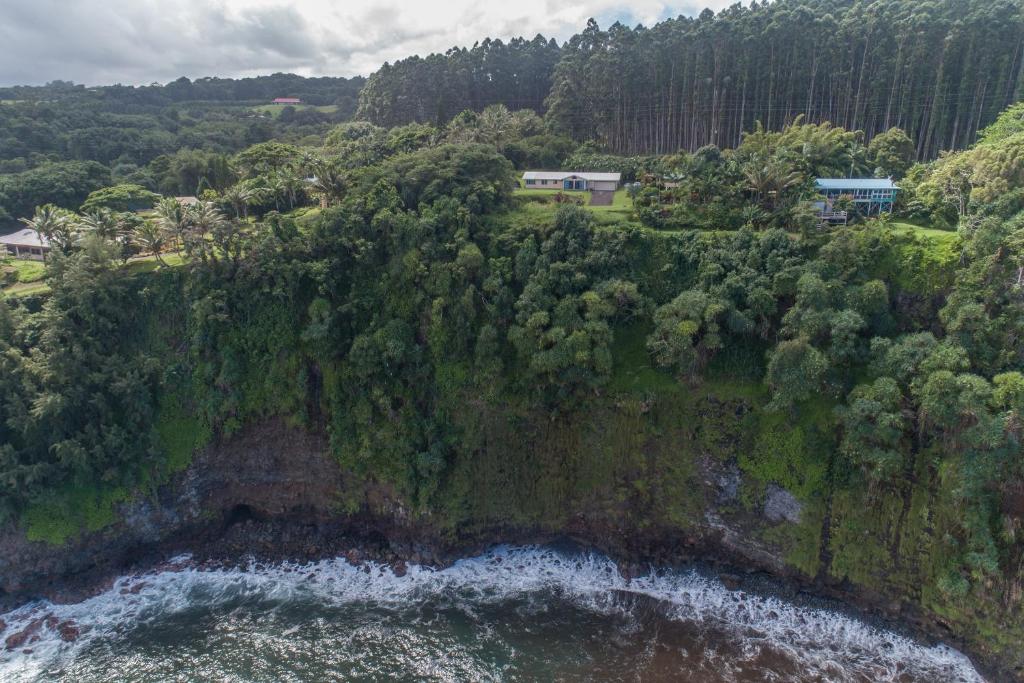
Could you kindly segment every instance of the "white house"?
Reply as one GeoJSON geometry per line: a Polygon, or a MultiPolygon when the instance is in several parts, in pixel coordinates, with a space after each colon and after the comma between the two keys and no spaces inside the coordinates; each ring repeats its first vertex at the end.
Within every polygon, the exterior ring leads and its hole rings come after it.
{"type": "Polygon", "coordinates": [[[529,189],[544,189],[568,191],[572,190],[579,191],[615,191],[620,187],[621,173],[564,171],[528,171],[523,174],[522,179],[525,187],[529,189]]]}
{"type": "Polygon", "coordinates": [[[17,258],[42,261],[50,250],[50,245],[47,238],[31,228],[25,228],[11,234],[0,236],[0,256],[12,256],[17,258]]]}

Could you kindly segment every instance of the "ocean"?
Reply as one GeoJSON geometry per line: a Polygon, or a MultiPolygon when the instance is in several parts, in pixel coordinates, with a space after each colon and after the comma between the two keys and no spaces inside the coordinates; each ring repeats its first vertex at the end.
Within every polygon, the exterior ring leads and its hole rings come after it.
{"type": "Polygon", "coordinates": [[[983,681],[964,655],[946,646],[927,644],[827,606],[792,602],[769,593],[729,590],[713,575],[696,568],[653,571],[628,581],[610,559],[595,553],[543,547],[499,547],[441,570],[411,565],[404,573],[375,563],[354,565],[341,558],[306,564],[253,564],[242,568],[201,568],[182,556],[160,570],[119,579],[106,591],[79,604],[32,603],[0,617],[6,625],[0,641],[30,631],[13,650],[0,646],[0,678],[4,683],[28,681],[106,682],[115,681],[683,681],[702,683],[741,681],[983,681]]]}

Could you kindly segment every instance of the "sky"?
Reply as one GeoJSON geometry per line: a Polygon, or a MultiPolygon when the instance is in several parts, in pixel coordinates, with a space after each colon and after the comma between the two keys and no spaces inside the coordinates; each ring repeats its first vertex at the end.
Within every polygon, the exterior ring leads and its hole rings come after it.
{"type": "Polygon", "coordinates": [[[38,85],[57,79],[90,85],[166,83],[181,76],[246,76],[278,72],[339,76],[369,75],[382,64],[415,54],[439,53],[453,46],[469,46],[484,38],[532,37],[539,33],[563,41],[584,28],[591,16],[604,28],[617,20],[628,25],[650,25],[667,17],[698,14],[705,6],[718,11],[736,0],[686,0],[677,3],[654,0],[590,0],[527,0],[522,2],[477,0],[372,1],[336,0],[0,0],[0,85],[38,85]]]}

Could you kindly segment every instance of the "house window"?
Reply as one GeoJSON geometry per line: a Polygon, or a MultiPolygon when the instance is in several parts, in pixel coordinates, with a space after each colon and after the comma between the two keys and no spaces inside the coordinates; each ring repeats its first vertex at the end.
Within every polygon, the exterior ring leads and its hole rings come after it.
{"type": "Polygon", "coordinates": [[[532,179],[527,179],[526,181],[526,185],[534,185],[536,181],[532,179]]]}
{"type": "Polygon", "coordinates": [[[38,248],[31,248],[31,253],[34,255],[41,256],[42,254],[42,249],[38,248]]]}
{"type": "Polygon", "coordinates": [[[8,254],[17,256],[16,255],[18,254],[17,247],[13,245],[6,245],[6,250],[8,254]]]}

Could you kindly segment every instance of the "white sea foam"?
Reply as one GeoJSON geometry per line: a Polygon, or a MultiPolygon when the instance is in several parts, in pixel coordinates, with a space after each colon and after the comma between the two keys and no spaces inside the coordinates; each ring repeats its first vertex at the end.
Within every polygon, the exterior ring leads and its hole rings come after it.
{"type": "Polygon", "coordinates": [[[462,560],[440,571],[413,565],[401,578],[381,564],[355,566],[340,558],[309,564],[252,565],[245,569],[202,570],[188,566],[187,558],[179,558],[182,569],[121,578],[110,590],[74,605],[30,604],[1,617],[8,625],[3,637],[11,636],[39,617],[51,614],[62,622],[72,620],[81,630],[81,637],[71,644],[61,640],[56,630],[45,626],[38,630],[39,639],[11,652],[0,651],[0,681],[44,680],[47,673],[98,639],[111,639],[135,626],[198,607],[237,602],[259,601],[272,604],[309,599],[325,605],[368,604],[384,608],[432,600],[451,600],[463,605],[496,603],[551,591],[587,610],[603,613],[631,609],[622,597],[632,595],[655,599],[668,618],[719,628],[750,647],[763,643],[794,658],[809,672],[834,677],[839,670],[854,679],[893,680],[908,672],[914,680],[982,682],[966,656],[944,645],[929,646],[826,609],[794,605],[777,598],[733,591],[695,571],[658,571],[630,580],[623,579],[610,559],[596,554],[568,555],[552,549],[531,547],[500,547],[480,556],[462,560]]]}

